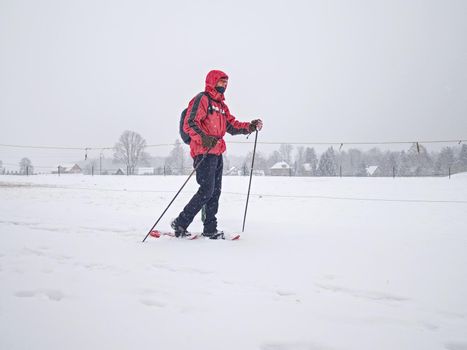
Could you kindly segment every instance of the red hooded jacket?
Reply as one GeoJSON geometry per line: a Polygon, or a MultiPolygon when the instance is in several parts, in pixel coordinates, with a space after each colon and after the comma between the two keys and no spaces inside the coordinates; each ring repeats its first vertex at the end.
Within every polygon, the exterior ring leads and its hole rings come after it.
{"type": "Polygon", "coordinates": [[[223,136],[227,132],[233,135],[238,134],[248,134],[250,122],[239,122],[231,115],[227,106],[224,102],[224,95],[218,92],[215,88],[218,81],[222,78],[229,78],[224,72],[217,70],[213,70],[208,73],[206,79],[205,92],[197,95],[190,102],[188,107],[183,129],[191,138],[190,147],[192,157],[206,153],[208,149],[202,146],[201,135],[213,136],[219,138],[216,146],[209,150],[209,154],[221,155],[226,149],[226,145],[223,136]],[[211,101],[212,111],[208,111],[209,103],[209,98],[205,94],[209,94],[211,101]]]}

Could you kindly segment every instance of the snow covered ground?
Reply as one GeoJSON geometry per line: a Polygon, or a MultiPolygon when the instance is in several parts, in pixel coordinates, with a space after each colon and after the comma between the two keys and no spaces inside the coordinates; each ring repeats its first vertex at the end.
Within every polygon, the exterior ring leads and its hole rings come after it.
{"type": "MultiPolygon", "coordinates": [[[[248,349],[271,350],[362,349],[434,349],[467,350],[467,175],[458,175],[451,178],[292,178],[254,177],[246,230],[240,241],[182,240],[167,238],[141,240],[183,182],[184,177],[71,176],[41,175],[26,177],[0,176],[0,349],[248,349]]],[[[224,192],[221,198],[220,227],[231,232],[241,230],[248,177],[224,177],[224,192]]],[[[165,229],[197,188],[193,179],[159,226],[165,229]]],[[[192,229],[200,230],[198,217],[192,229]]]]}

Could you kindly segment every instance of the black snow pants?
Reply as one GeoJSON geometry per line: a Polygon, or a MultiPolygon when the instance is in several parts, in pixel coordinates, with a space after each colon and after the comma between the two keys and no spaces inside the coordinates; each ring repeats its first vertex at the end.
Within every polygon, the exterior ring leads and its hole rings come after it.
{"type": "MultiPolygon", "coordinates": [[[[175,221],[177,225],[186,228],[190,225],[197,213],[205,206],[205,219],[203,233],[215,233],[217,229],[217,220],[216,215],[218,211],[219,199],[221,192],[222,183],[223,161],[222,155],[208,154],[199,166],[196,172],[196,179],[200,187],[196,193],[184,208],[175,221]]],[[[203,154],[194,158],[194,167],[196,167],[203,158],[203,154]]]]}

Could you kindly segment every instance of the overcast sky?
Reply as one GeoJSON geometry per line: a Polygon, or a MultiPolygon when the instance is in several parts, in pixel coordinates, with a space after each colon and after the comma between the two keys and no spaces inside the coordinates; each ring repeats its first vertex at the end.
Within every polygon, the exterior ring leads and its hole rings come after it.
{"type": "MultiPolygon", "coordinates": [[[[301,142],[396,141],[438,139],[458,139],[467,137],[467,0],[308,1],[130,1],[0,0],[0,144],[68,146],[74,147],[113,146],[125,128],[139,132],[149,144],[172,143],[178,138],[179,115],[194,95],[204,89],[205,74],[212,69],[222,69],[231,76],[225,98],[233,115],[241,121],[261,117],[265,124],[260,141],[301,142]]],[[[0,147],[0,161],[13,161],[29,154],[29,150],[15,150],[0,147]]],[[[245,140],[239,136],[227,140],[245,140]]]]}

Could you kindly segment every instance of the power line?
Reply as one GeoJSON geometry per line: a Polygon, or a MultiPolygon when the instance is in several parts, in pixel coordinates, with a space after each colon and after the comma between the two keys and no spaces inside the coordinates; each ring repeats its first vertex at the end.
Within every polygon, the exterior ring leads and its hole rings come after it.
{"type": "MultiPolygon", "coordinates": [[[[36,165],[32,164],[28,167],[36,168],[53,169],[58,169],[56,168],[60,165],[47,166],[41,165],[36,165]]],[[[17,167],[21,165],[18,162],[17,164],[11,163],[3,163],[3,165],[14,166],[15,166],[17,167]]]]}
{"type": "MultiPolygon", "coordinates": [[[[424,144],[447,143],[455,143],[459,144],[467,142],[467,139],[451,139],[449,140],[433,140],[411,141],[374,141],[370,142],[366,141],[340,142],[293,142],[281,141],[283,142],[275,141],[258,141],[259,144],[272,145],[290,144],[291,145],[335,145],[341,147],[345,145],[384,145],[407,144],[424,144]]],[[[17,148],[40,149],[70,150],[90,151],[101,150],[99,151],[115,149],[113,147],[77,147],[55,146],[40,146],[28,145],[6,144],[0,144],[0,147],[17,148]]],[[[162,147],[169,146],[175,146],[175,143],[164,143],[160,144],[155,144],[147,145],[146,148],[162,147]]],[[[228,141],[232,144],[251,144],[253,141],[228,141]]]]}
{"type": "MultiPolygon", "coordinates": [[[[110,146],[102,147],[78,147],[56,146],[44,146],[28,145],[6,144],[0,144],[0,147],[17,148],[38,149],[61,150],[68,150],[91,151],[95,151],[112,150],[116,147],[108,147],[110,146]]],[[[162,144],[155,144],[147,145],[146,148],[160,147],[167,146],[174,146],[176,143],[166,143],[162,144]]]]}
{"type": "MultiPolygon", "coordinates": [[[[66,150],[80,150],[85,151],[86,149],[90,150],[92,148],[82,147],[73,147],[53,146],[38,146],[20,145],[4,144],[0,144],[0,147],[19,148],[38,149],[47,149],[66,150]]],[[[100,148],[98,149],[102,149],[104,148],[100,148]]],[[[97,149],[99,148],[94,148],[97,149]]]]}
{"type": "MultiPolygon", "coordinates": [[[[460,144],[467,141],[467,140],[461,139],[459,140],[438,140],[416,141],[386,141],[364,142],[291,142],[263,141],[258,143],[264,144],[281,145],[279,144],[302,145],[335,145],[339,146],[348,145],[380,145],[403,144],[414,144],[418,143],[421,144],[444,143],[455,143],[460,144]]],[[[244,144],[251,144],[253,141],[229,141],[229,143],[244,144]]]]}

